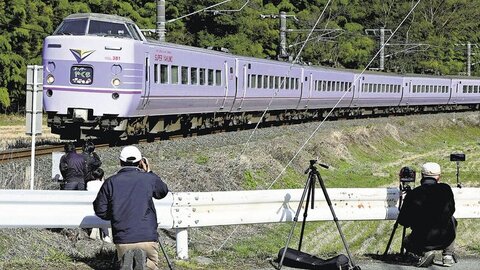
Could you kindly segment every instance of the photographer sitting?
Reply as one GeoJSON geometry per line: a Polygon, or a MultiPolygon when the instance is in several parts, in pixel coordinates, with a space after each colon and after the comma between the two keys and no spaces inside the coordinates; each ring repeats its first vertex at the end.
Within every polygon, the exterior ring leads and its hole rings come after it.
{"type": "Polygon", "coordinates": [[[443,256],[442,261],[444,266],[451,266],[455,263],[454,252],[454,242],[456,234],[456,228],[457,222],[453,216],[455,209],[455,204],[452,190],[449,185],[439,182],[441,171],[440,166],[436,163],[429,162],[422,165],[422,173],[421,186],[415,188],[407,193],[402,207],[399,214],[398,222],[405,227],[411,227],[412,232],[404,240],[404,244],[407,251],[419,257],[417,267],[427,267],[431,265],[435,257],[435,250],[443,250],[443,256]]]}

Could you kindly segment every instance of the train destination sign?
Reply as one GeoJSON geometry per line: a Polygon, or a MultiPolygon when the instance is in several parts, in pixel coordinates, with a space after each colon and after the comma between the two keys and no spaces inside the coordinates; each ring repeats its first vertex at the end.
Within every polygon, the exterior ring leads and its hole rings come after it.
{"type": "Polygon", "coordinates": [[[77,84],[88,85],[92,84],[93,80],[93,68],[88,66],[72,66],[70,74],[70,82],[73,84],[77,84]]]}

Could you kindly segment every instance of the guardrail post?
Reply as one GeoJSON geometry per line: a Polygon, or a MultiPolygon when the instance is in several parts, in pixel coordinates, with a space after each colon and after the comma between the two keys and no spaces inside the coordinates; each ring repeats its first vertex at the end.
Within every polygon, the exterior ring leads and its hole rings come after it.
{"type": "Polygon", "coordinates": [[[188,230],[184,228],[177,228],[176,231],[176,250],[177,256],[179,259],[186,260],[188,259],[188,230]]]}

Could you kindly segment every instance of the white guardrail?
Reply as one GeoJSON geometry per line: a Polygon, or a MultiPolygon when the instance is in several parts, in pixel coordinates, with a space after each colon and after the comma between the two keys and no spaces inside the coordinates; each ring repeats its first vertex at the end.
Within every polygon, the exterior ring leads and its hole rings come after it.
{"type": "MultiPolygon", "coordinates": [[[[292,221],[304,189],[291,189],[289,190],[228,191],[224,192],[179,192],[169,193],[164,199],[155,201],[158,219],[159,227],[163,228],[176,229],[177,235],[177,258],[188,259],[188,228],[197,227],[242,224],[274,223],[292,221]]],[[[96,193],[85,191],[6,190],[0,190],[0,228],[92,228],[109,225],[109,221],[104,221],[95,216],[92,205],[96,193]]],[[[395,220],[398,214],[399,188],[332,188],[327,190],[335,212],[339,220],[395,220]]],[[[455,218],[480,218],[480,188],[454,188],[456,207],[455,218]]],[[[307,221],[325,221],[334,220],[321,189],[317,188],[315,192],[315,199],[314,208],[308,211],[307,221]]],[[[300,223],[303,218],[303,211],[299,216],[300,223]]]]}

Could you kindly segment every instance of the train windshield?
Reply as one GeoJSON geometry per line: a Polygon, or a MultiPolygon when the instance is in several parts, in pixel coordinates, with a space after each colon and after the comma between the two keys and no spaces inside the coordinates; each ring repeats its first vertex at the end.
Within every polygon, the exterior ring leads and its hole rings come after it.
{"type": "Polygon", "coordinates": [[[86,28],[88,20],[86,19],[79,19],[77,20],[67,20],[63,21],[59,28],[55,31],[54,35],[84,35],[85,33],[86,28]]]}
{"type": "Polygon", "coordinates": [[[107,36],[126,38],[130,38],[131,39],[133,38],[124,23],[118,23],[102,21],[91,20],[89,26],[88,34],[92,35],[107,36]]]}
{"type": "Polygon", "coordinates": [[[55,31],[54,35],[93,35],[109,37],[129,38],[130,39],[141,40],[140,36],[132,25],[129,24],[128,27],[123,23],[96,20],[80,19],[73,20],[67,20],[63,21],[59,28],[55,31]]]}

